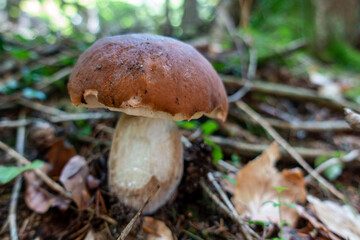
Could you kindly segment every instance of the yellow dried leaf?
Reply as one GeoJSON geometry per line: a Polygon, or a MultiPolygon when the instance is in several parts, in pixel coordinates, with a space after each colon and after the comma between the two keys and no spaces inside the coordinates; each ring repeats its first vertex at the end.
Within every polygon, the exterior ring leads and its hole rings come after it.
{"type": "MultiPolygon", "coordinates": [[[[281,174],[274,166],[280,155],[277,143],[273,142],[268,149],[263,152],[259,157],[249,163],[237,173],[235,190],[233,199],[232,200],[238,213],[243,217],[248,217],[253,220],[264,221],[268,221],[276,223],[280,223],[279,216],[279,208],[270,203],[266,203],[270,201],[278,203],[278,194],[274,186],[288,188],[281,193],[281,202],[289,204],[293,204],[297,202],[305,202],[306,195],[305,182],[300,169],[284,170],[281,174]]],[[[297,210],[287,206],[281,206],[282,220],[292,225],[297,221],[298,215],[297,210]]]]}

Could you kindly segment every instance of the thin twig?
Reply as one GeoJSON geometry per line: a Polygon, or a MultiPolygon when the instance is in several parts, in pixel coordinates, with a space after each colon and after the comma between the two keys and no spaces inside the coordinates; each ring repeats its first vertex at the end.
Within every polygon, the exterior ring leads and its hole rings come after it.
{"type": "MultiPolygon", "coordinates": [[[[42,171],[39,169],[34,169],[35,174],[39,176],[48,186],[62,195],[66,197],[71,198],[71,194],[65,191],[63,187],[54,181],[49,177],[42,171]]],[[[0,148],[3,150],[12,157],[16,159],[21,163],[25,165],[27,165],[31,164],[31,162],[20,154],[5,144],[1,141],[0,142],[0,148]]]]}
{"type": "MultiPolygon", "coordinates": [[[[220,195],[222,199],[230,210],[234,216],[239,217],[239,216],[235,208],[225,193],[215,179],[214,175],[210,172],[208,172],[207,176],[209,180],[214,186],[216,190],[217,190],[220,195]]],[[[244,223],[245,225],[245,222],[244,223]]]]}
{"type": "Polygon", "coordinates": [[[79,120],[99,119],[109,119],[116,118],[119,116],[115,113],[109,112],[89,112],[89,113],[67,114],[50,117],[50,121],[55,123],[58,122],[72,121],[79,120]]]}
{"type": "Polygon", "coordinates": [[[67,76],[71,73],[72,69],[72,67],[66,67],[61,69],[49,77],[43,79],[41,83],[38,85],[34,87],[39,90],[40,90],[45,88],[57,81],[67,76]]]}
{"type": "MultiPolygon", "coordinates": [[[[303,121],[289,122],[276,119],[268,118],[263,117],[263,119],[267,121],[271,126],[279,129],[292,130],[296,131],[301,130],[310,132],[333,131],[348,131],[352,129],[349,126],[346,121],[342,120],[317,121],[303,121]]],[[[232,116],[239,120],[252,123],[257,125],[260,124],[253,119],[249,117],[242,114],[238,114],[234,111],[230,111],[231,116],[232,116]]]]}
{"type": "MultiPolygon", "coordinates": [[[[118,222],[114,219],[104,214],[99,214],[101,213],[95,215],[96,217],[101,219],[113,225],[116,225],[117,223],[118,222]]],[[[92,214],[95,214],[95,211],[91,208],[86,208],[86,211],[92,214]]]]}
{"type": "MultiPolygon", "coordinates": [[[[10,235],[12,240],[17,240],[18,238],[17,228],[16,213],[18,198],[22,183],[22,176],[21,174],[17,176],[13,187],[11,199],[10,203],[9,216],[8,215],[9,221],[10,235]]],[[[16,149],[20,154],[24,154],[25,131],[25,126],[20,126],[22,127],[18,127],[17,131],[16,144],[16,149]]],[[[25,113],[21,111],[20,116],[20,120],[25,120],[25,113]]],[[[18,159],[17,164],[19,167],[22,165],[19,160],[18,159]]]]}
{"type": "MultiPolygon", "coordinates": [[[[332,158],[326,161],[321,164],[316,168],[312,171],[319,173],[319,174],[321,173],[329,167],[335,164],[339,163],[343,163],[350,162],[358,158],[360,154],[360,151],[358,150],[352,150],[352,151],[345,155],[345,156],[337,158],[332,158]]],[[[305,179],[306,182],[310,182],[312,180],[312,176],[310,174],[306,176],[305,179]]]]}
{"type": "Polygon", "coordinates": [[[236,173],[240,170],[238,168],[225,161],[221,159],[216,163],[218,164],[230,172],[236,173]]]}
{"type": "Polygon", "coordinates": [[[304,168],[309,174],[323,185],[327,189],[337,197],[342,200],[345,200],[345,196],[340,192],[318,173],[314,171],[308,164],[296,151],[293,147],[289,144],[273,129],[269,123],[262,119],[260,115],[251,109],[247,104],[242,101],[237,101],[236,105],[250,116],[256,120],[273,138],[277,142],[298,162],[300,166],[304,168]]]}
{"type": "Polygon", "coordinates": [[[32,121],[28,119],[19,119],[17,120],[6,120],[0,121],[0,128],[16,128],[25,126],[30,124],[32,121]]]}
{"type": "Polygon", "coordinates": [[[248,239],[252,239],[252,238],[249,233],[253,234],[252,235],[256,234],[248,225],[246,222],[241,219],[237,212],[235,208],[225,193],[215,179],[214,175],[210,172],[207,175],[210,181],[214,186],[217,191],[220,195],[220,196],[227,206],[233,216],[235,216],[238,220],[238,221],[242,223],[240,226],[241,229],[245,238],[248,239]]]}
{"type": "Polygon", "coordinates": [[[250,229],[250,232],[253,236],[254,237],[248,236],[249,238],[247,239],[260,239],[260,238],[249,226],[248,228],[247,223],[243,222],[245,221],[239,217],[235,216],[226,206],[212,191],[208,188],[203,179],[200,181],[200,185],[212,200],[233,220],[238,223],[243,233],[244,236],[246,233],[249,234],[244,228],[244,226],[247,226],[247,228],[250,229]]]}
{"type": "Polygon", "coordinates": [[[144,204],[139,210],[136,214],[131,220],[125,228],[124,228],[119,237],[118,240],[125,240],[125,239],[133,227],[135,223],[141,214],[142,212],[148,204],[152,199],[157,192],[159,190],[160,186],[158,183],[157,185],[151,193],[149,197],[144,204]]]}
{"type": "Polygon", "coordinates": [[[21,98],[18,102],[20,104],[24,106],[32,109],[37,111],[52,115],[60,115],[67,114],[67,113],[56,108],[52,107],[36,102],[32,101],[28,99],[21,98]]]}
{"type": "MultiPolygon", "coordinates": [[[[215,143],[221,146],[229,148],[236,150],[236,153],[251,156],[255,156],[261,153],[268,148],[269,144],[263,144],[259,143],[257,144],[253,144],[238,140],[235,140],[218,136],[208,136],[209,139],[215,143]]],[[[309,159],[313,159],[319,156],[325,156],[332,157],[337,151],[335,151],[324,149],[306,148],[300,147],[294,147],[295,151],[303,157],[309,159]]],[[[290,156],[288,152],[287,153],[282,147],[280,150],[282,156],[290,156]]]]}
{"type": "MultiPolygon", "coordinates": [[[[54,123],[55,123],[80,120],[99,119],[110,119],[117,118],[118,114],[110,112],[97,112],[79,113],[73,114],[65,112],[59,110],[58,115],[48,117],[50,121],[54,123]]],[[[0,121],[0,128],[10,128],[24,126],[31,124],[34,120],[35,119],[28,119],[26,120],[18,120],[10,121],[8,120],[0,121]]],[[[47,109],[49,110],[41,111],[49,114],[55,114],[57,112],[47,109]]],[[[51,109],[55,110],[55,107],[51,109]]],[[[40,104],[43,106],[45,105],[40,104]]]]}
{"type": "MultiPolygon", "coordinates": [[[[360,112],[360,105],[358,104],[346,101],[339,101],[332,98],[323,97],[319,95],[316,91],[304,88],[291,86],[283,84],[267,82],[268,81],[253,80],[249,83],[251,86],[251,91],[280,96],[286,97],[292,99],[306,100],[309,101],[331,107],[338,110],[343,110],[343,108],[351,108],[359,112],[360,112]]],[[[225,75],[220,75],[221,78],[226,86],[231,87],[241,88],[246,82],[246,80],[237,77],[225,75]]]]}
{"type": "Polygon", "coordinates": [[[251,85],[249,81],[247,80],[242,88],[241,88],[233,94],[229,96],[228,97],[228,102],[231,103],[238,101],[244,97],[251,89],[251,85]]]}

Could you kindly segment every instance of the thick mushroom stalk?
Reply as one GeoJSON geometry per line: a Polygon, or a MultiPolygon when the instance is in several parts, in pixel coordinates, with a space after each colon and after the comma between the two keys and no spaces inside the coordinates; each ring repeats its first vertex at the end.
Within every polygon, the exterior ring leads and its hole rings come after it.
{"type": "Polygon", "coordinates": [[[109,181],[112,192],[116,193],[118,197],[123,203],[138,210],[145,202],[158,182],[161,187],[148,205],[142,213],[149,214],[154,212],[168,201],[175,191],[181,179],[183,170],[183,150],[181,140],[181,136],[176,126],[172,120],[168,119],[164,119],[141,117],[136,117],[123,114],[117,124],[113,139],[109,162],[109,181]]]}

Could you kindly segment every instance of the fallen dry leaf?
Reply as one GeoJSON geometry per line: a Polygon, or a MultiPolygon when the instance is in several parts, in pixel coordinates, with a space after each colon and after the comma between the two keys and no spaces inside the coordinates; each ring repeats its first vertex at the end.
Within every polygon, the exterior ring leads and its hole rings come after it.
{"type": "Polygon", "coordinates": [[[142,228],[146,233],[146,240],[173,240],[172,232],[170,230],[166,225],[164,222],[155,219],[151,217],[144,217],[143,222],[142,228]]]}
{"type": "Polygon", "coordinates": [[[50,148],[48,152],[47,152],[45,156],[46,158],[53,167],[51,171],[47,174],[52,177],[56,177],[59,176],[62,170],[65,165],[72,157],[76,155],[76,152],[74,148],[66,143],[64,138],[59,138],[52,143],[50,144],[50,148]]]}
{"type": "Polygon", "coordinates": [[[360,215],[354,212],[349,206],[345,205],[342,206],[334,202],[328,200],[322,201],[312,196],[308,196],[307,199],[310,203],[310,207],[313,209],[317,216],[324,224],[329,230],[342,237],[345,239],[354,240],[360,240],[360,215]]]}
{"type": "Polygon", "coordinates": [[[67,191],[71,192],[71,197],[74,201],[80,210],[86,209],[91,198],[87,186],[87,181],[89,174],[89,170],[86,161],[83,157],[76,155],[70,159],[64,167],[61,172],[60,178],[60,182],[64,185],[67,191]]]}
{"type": "MultiPolygon", "coordinates": [[[[305,182],[300,169],[285,170],[280,174],[274,166],[280,155],[276,141],[273,144],[258,157],[249,163],[237,173],[235,190],[234,191],[234,196],[232,200],[238,213],[243,217],[248,217],[253,220],[274,222],[279,224],[279,209],[272,204],[266,202],[270,201],[278,203],[278,194],[274,186],[288,188],[281,193],[281,202],[289,204],[293,204],[297,202],[305,202],[306,195],[305,182]]],[[[292,225],[296,223],[298,216],[296,209],[283,205],[281,208],[282,220],[292,225]]]]}
{"type": "MultiPolygon", "coordinates": [[[[42,179],[37,176],[33,171],[24,171],[24,177],[27,184],[25,195],[25,201],[27,206],[34,211],[38,213],[43,213],[47,212],[50,207],[57,207],[62,210],[66,210],[70,204],[70,200],[65,198],[61,196],[57,196],[49,192],[44,188],[41,187],[42,183],[42,179]]],[[[41,169],[42,171],[47,172],[50,167],[50,164],[45,164],[41,169]]]]}

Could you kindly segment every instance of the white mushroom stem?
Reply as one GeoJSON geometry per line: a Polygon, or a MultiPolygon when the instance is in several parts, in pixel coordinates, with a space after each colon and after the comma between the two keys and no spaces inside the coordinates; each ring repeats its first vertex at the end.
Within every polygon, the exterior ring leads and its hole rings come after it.
{"type": "Polygon", "coordinates": [[[171,197],[175,191],[181,179],[183,171],[183,150],[181,140],[181,136],[176,126],[172,120],[155,118],[137,117],[122,114],[117,124],[113,139],[109,161],[109,182],[112,192],[116,193],[119,199],[125,204],[134,208],[139,209],[144,203],[158,182],[160,186],[160,189],[142,213],[146,214],[151,214],[166,203],[171,197]]]}

